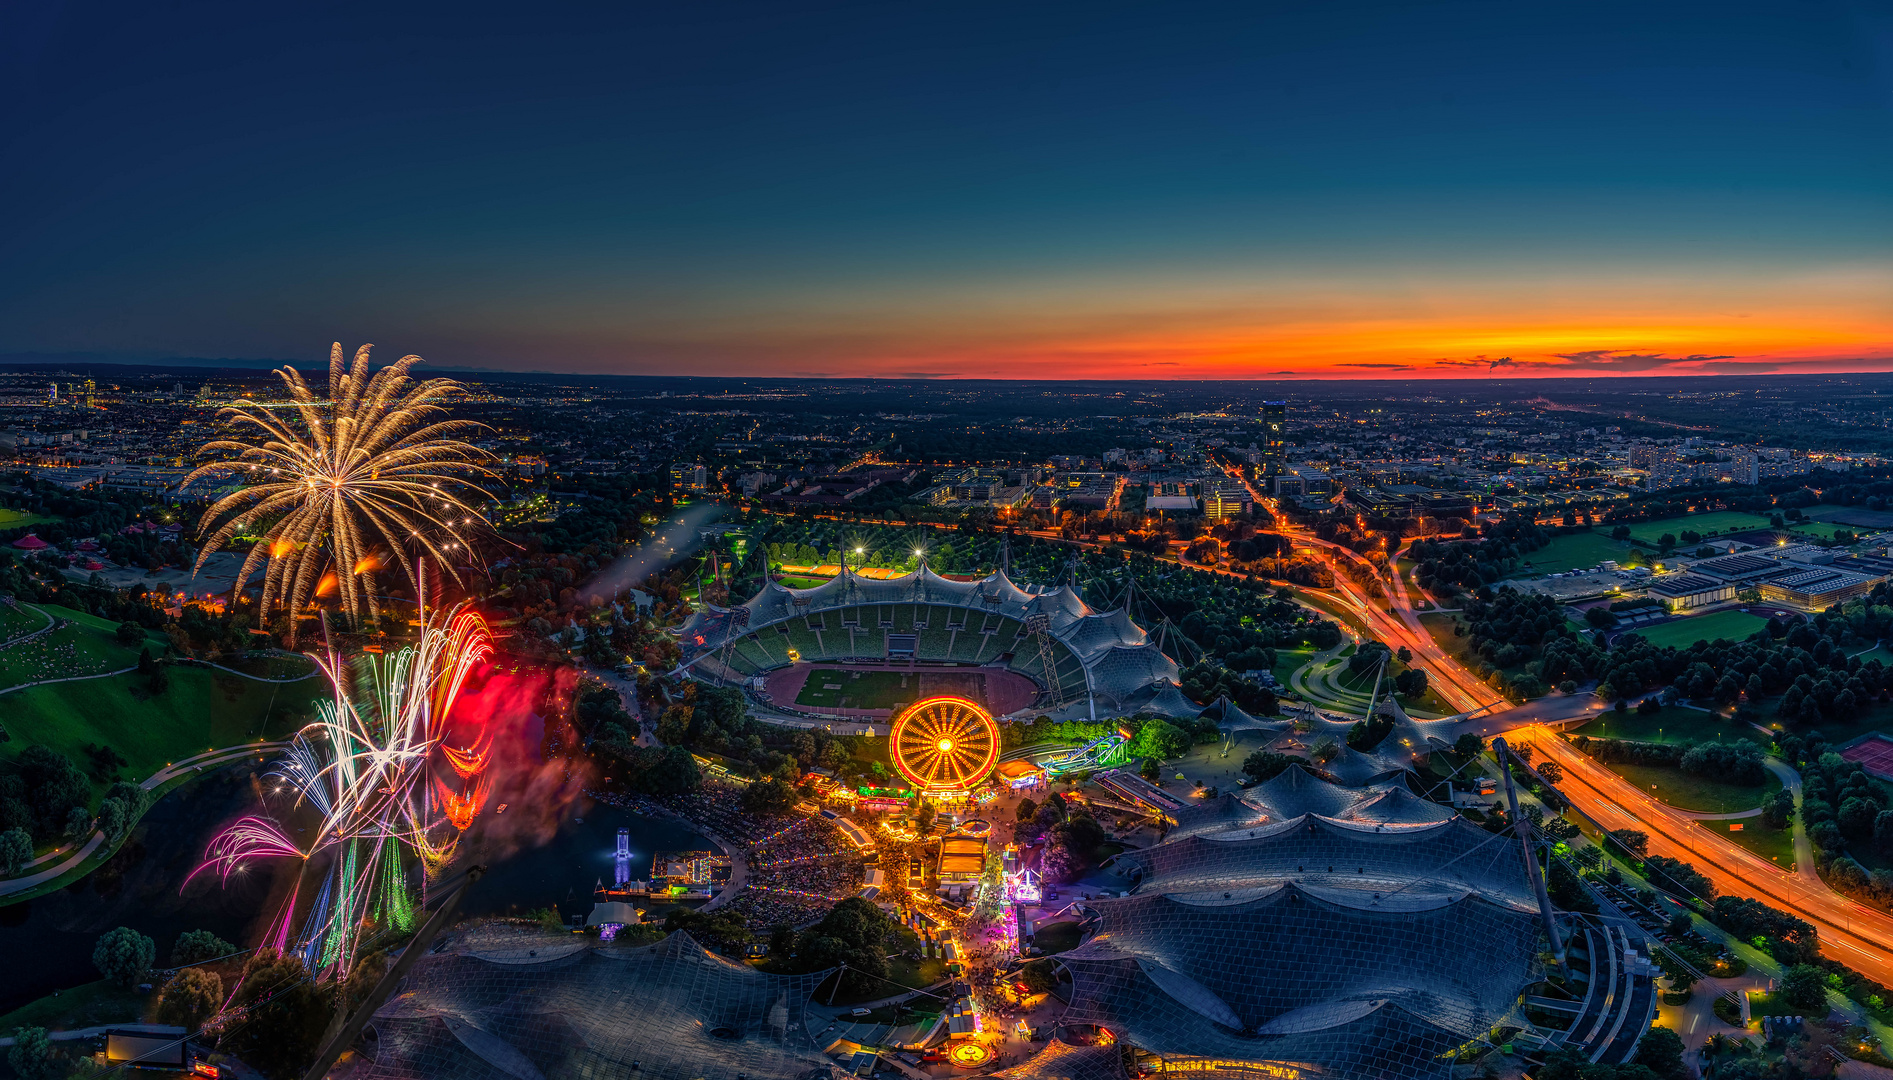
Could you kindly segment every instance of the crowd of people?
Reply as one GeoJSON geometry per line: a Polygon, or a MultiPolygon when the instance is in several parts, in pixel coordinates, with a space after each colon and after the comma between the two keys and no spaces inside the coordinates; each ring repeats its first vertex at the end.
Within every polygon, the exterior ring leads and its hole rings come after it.
{"type": "Polygon", "coordinates": [[[633,794],[591,793],[600,801],[642,812],[669,812],[733,845],[747,868],[747,882],[723,907],[742,916],[752,932],[765,935],[777,925],[803,926],[819,920],[835,903],[859,892],[863,879],[863,859],[834,826],[819,818],[792,815],[760,816],[742,807],[742,785],[719,777],[707,777],[699,790],[687,795],[653,797],[633,794]]]}

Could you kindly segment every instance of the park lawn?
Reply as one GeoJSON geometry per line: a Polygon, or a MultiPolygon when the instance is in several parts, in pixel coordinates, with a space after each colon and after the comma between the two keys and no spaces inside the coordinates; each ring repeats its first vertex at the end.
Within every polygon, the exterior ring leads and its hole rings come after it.
{"type": "Polygon", "coordinates": [[[266,654],[229,658],[219,661],[223,666],[261,678],[270,679],[301,679],[315,676],[319,671],[315,663],[307,657],[299,654],[266,654]]]}
{"type": "Polygon", "coordinates": [[[8,640],[13,637],[39,629],[46,625],[46,619],[32,608],[20,605],[0,604],[0,641],[8,640]]]}
{"type": "Polygon", "coordinates": [[[1658,546],[1660,537],[1666,533],[1679,538],[1684,530],[1694,531],[1707,537],[1771,528],[1769,517],[1737,511],[1718,511],[1665,518],[1629,525],[1632,539],[1652,548],[1658,546]]]}
{"type": "Polygon", "coordinates": [[[1877,660],[1884,666],[1893,667],[1893,651],[1889,651],[1884,645],[1878,645],[1865,653],[1857,654],[1863,664],[1877,660]]]}
{"type": "Polygon", "coordinates": [[[1688,773],[1678,768],[1605,763],[1605,767],[1616,773],[1647,794],[1652,794],[1668,804],[1686,810],[1720,813],[1751,809],[1759,805],[1762,799],[1781,788],[1781,782],[1771,773],[1763,786],[1751,787],[1723,783],[1688,773]]]}
{"type": "Polygon", "coordinates": [[[0,508],[0,529],[10,529],[60,521],[58,517],[38,514],[10,508],[0,508]]]}
{"type": "MultiPolygon", "coordinates": [[[[45,679],[94,674],[126,668],[137,664],[139,648],[120,645],[115,635],[118,624],[58,605],[37,605],[54,617],[70,620],[69,625],[25,643],[13,645],[0,653],[0,689],[45,679]]],[[[160,654],[169,640],[147,634],[145,642],[151,645],[154,656],[160,654]]]]}
{"type": "Polygon", "coordinates": [[[1610,539],[1607,534],[1593,531],[1563,535],[1554,538],[1544,547],[1527,554],[1520,562],[1527,570],[1515,576],[1528,576],[1590,568],[1607,561],[1621,561],[1628,551],[1628,545],[1623,542],[1610,539]]]}
{"type": "Polygon", "coordinates": [[[1078,922],[1061,922],[1048,925],[1035,931],[1033,944],[1048,954],[1060,953],[1076,947],[1080,944],[1082,936],[1082,924],[1078,922]]]}
{"type": "Polygon", "coordinates": [[[1310,662],[1315,654],[1313,648],[1283,649],[1277,648],[1276,659],[1272,672],[1278,683],[1285,687],[1289,685],[1292,674],[1310,662]]]}
{"type": "MultiPolygon", "coordinates": [[[[310,702],[319,696],[320,683],[265,684],[216,670],[171,665],[167,670],[169,688],[160,696],[146,694],[143,679],[134,673],[105,678],[35,687],[1,697],[11,741],[0,745],[0,756],[13,758],[28,745],[43,744],[68,756],[84,770],[90,767],[83,748],[90,743],[110,746],[128,761],[120,772],[128,779],[143,780],[168,764],[207,750],[287,735],[311,714],[310,702]]],[[[94,779],[95,796],[110,785],[94,779]]]]}
{"type": "Polygon", "coordinates": [[[1633,710],[1620,714],[1605,709],[1596,718],[1574,730],[1574,734],[1639,742],[1676,744],[1745,738],[1767,748],[1765,738],[1747,724],[1721,715],[1672,705],[1650,715],[1641,715],[1633,710]]]}
{"type": "Polygon", "coordinates": [[[1456,615],[1448,613],[1424,613],[1419,615],[1419,620],[1440,649],[1450,656],[1458,657],[1464,652],[1466,644],[1464,637],[1456,636],[1453,632],[1457,623],[1456,615]]]}
{"type": "Polygon", "coordinates": [[[1768,620],[1741,610],[1727,609],[1709,614],[1676,620],[1634,630],[1651,645],[1660,648],[1665,647],[1686,648],[1698,641],[1712,641],[1720,639],[1740,641],[1766,626],[1768,620]]]}
{"type": "Polygon", "coordinates": [[[49,1031],[63,1031],[110,1024],[143,1022],[153,1010],[158,1000],[157,995],[142,995],[108,980],[98,980],[43,997],[20,1007],[0,1017],[0,1030],[10,1034],[17,1026],[41,1027],[49,1031]]]}
{"type": "MultiPolygon", "coordinates": [[[[946,977],[945,962],[937,957],[912,958],[903,954],[888,959],[888,979],[897,984],[912,988],[921,988],[933,985],[946,977]]],[[[887,992],[884,988],[871,991],[869,998],[885,997],[887,992]]]]}
{"type": "Polygon", "coordinates": [[[1778,865],[1784,870],[1792,869],[1795,860],[1792,826],[1788,829],[1770,828],[1759,815],[1734,822],[1744,826],[1740,831],[1729,832],[1729,821],[1702,821],[1702,826],[1778,865]]]}
{"type": "Polygon", "coordinates": [[[1803,521],[1789,523],[1788,532],[1798,535],[1810,535],[1825,539],[1832,539],[1835,532],[1844,530],[1861,536],[1878,531],[1855,526],[1840,525],[1828,522],[1803,521]]]}

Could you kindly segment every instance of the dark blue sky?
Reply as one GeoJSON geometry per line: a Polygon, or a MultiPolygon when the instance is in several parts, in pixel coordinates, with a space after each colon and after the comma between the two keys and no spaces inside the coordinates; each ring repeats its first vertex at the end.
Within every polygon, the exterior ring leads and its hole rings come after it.
{"type": "Polygon", "coordinates": [[[1479,370],[1501,353],[1550,371],[1706,370],[1705,365],[1887,367],[1893,354],[1893,18],[1885,5],[1799,4],[905,4],[436,7],[15,3],[0,9],[0,353],[316,358],[337,338],[460,365],[627,372],[1176,375],[1479,370]]]}

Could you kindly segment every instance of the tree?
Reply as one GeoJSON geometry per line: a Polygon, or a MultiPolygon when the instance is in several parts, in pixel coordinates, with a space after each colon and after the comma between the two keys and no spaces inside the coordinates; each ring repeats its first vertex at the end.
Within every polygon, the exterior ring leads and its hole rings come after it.
{"type": "Polygon", "coordinates": [[[181,967],[215,959],[237,953],[237,947],[221,939],[208,930],[192,930],[180,934],[173,948],[172,965],[181,967]]]}
{"type": "Polygon", "coordinates": [[[1616,829],[1609,832],[1609,838],[1622,850],[1639,858],[1644,856],[1648,848],[1648,835],[1642,831],[1629,829],[1616,829]]]}
{"type": "MultiPolygon", "coordinates": [[[[1683,1059],[1684,1045],[1678,1033],[1671,1029],[1658,1025],[1645,1032],[1638,1043],[1636,1051],[1637,1063],[1646,1066],[1659,1077],[1669,1080],[1679,1080],[1688,1075],[1683,1059]]],[[[1621,1067],[1617,1074],[1619,1080],[1623,1080],[1624,1074],[1621,1067]]]]}
{"type": "Polygon", "coordinates": [[[332,1002],[315,984],[299,958],[259,949],[247,962],[233,1004],[249,1009],[249,1021],[224,1036],[219,1046],[275,1080],[287,1080],[300,1074],[312,1059],[333,1013],[332,1002]]]}
{"type": "Polygon", "coordinates": [[[1038,808],[1036,803],[1028,797],[1023,797],[1016,810],[1016,821],[1025,822],[1032,820],[1036,814],[1038,808]]]}
{"type": "Polygon", "coordinates": [[[33,816],[32,832],[37,840],[49,840],[59,836],[73,807],[86,805],[90,802],[91,782],[67,757],[41,744],[34,744],[23,750],[16,761],[16,769],[33,816]]]}
{"type": "Polygon", "coordinates": [[[115,637],[119,644],[129,647],[140,643],[145,637],[145,630],[139,623],[127,621],[122,623],[116,628],[115,637]]]}
{"type": "Polygon", "coordinates": [[[1263,782],[1273,778],[1295,763],[1295,759],[1289,756],[1264,750],[1256,750],[1246,757],[1241,767],[1243,773],[1257,782],[1263,782]]]}
{"type": "Polygon", "coordinates": [[[779,779],[772,778],[750,784],[744,791],[740,801],[745,811],[758,817],[776,817],[788,813],[795,804],[796,796],[794,789],[779,779]]]}
{"type": "Polygon", "coordinates": [[[65,1072],[63,1059],[48,1037],[43,1027],[21,1027],[14,1030],[14,1044],[8,1051],[7,1060],[10,1067],[21,1080],[54,1080],[65,1072]]]}
{"type": "Polygon", "coordinates": [[[1049,993],[1055,986],[1056,980],[1050,959],[1041,959],[1024,965],[1017,974],[1017,981],[1024,984],[1031,994],[1049,993]]]}
{"type": "Polygon", "coordinates": [[[1556,784],[1561,782],[1564,778],[1562,767],[1555,761],[1548,760],[1539,764],[1536,768],[1537,773],[1549,783],[1556,784]]]}
{"type": "Polygon", "coordinates": [[[13,877],[21,873],[33,857],[34,847],[31,836],[24,828],[13,828],[0,833],[0,877],[13,877]]]}
{"type": "Polygon", "coordinates": [[[1161,777],[1161,763],[1156,757],[1145,757],[1141,765],[1140,774],[1144,779],[1154,782],[1161,777]]]}
{"type": "Polygon", "coordinates": [[[1482,753],[1484,749],[1484,743],[1477,734],[1469,732],[1461,735],[1454,743],[1453,750],[1456,755],[1463,759],[1469,759],[1482,753]]]}
{"type": "Polygon", "coordinates": [[[159,1022],[195,1030],[220,1009],[224,993],[222,980],[215,972],[195,967],[184,969],[164,987],[158,1011],[159,1022]]]}
{"type": "Polygon", "coordinates": [[[1826,973],[1820,968],[1806,964],[1797,964],[1787,968],[1780,981],[1779,990],[1782,1000],[1797,1010],[1814,1017],[1824,1017],[1828,1011],[1826,992],[1826,973]]]}
{"type": "Polygon", "coordinates": [[[1191,736],[1179,728],[1162,719],[1153,718],[1145,722],[1138,730],[1126,749],[1128,756],[1139,758],[1155,758],[1159,760],[1174,758],[1186,752],[1191,744],[1191,736]]]}
{"type": "Polygon", "coordinates": [[[104,977],[127,987],[135,986],[150,969],[157,953],[152,939],[131,928],[121,926],[102,934],[95,945],[92,959],[94,964],[104,977]]]}
{"type": "Polygon", "coordinates": [[[857,991],[868,991],[880,987],[887,972],[887,936],[896,925],[872,903],[859,897],[851,897],[838,904],[819,922],[797,936],[795,965],[802,970],[814,970],[846,964],[849,970],[843,974],[843,985],[857,991]]]}

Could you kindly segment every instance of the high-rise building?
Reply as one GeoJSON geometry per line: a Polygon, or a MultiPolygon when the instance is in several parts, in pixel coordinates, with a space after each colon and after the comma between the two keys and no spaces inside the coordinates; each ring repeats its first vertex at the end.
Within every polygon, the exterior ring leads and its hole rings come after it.
{"type": "Polygon", "coordinates": [[[1262,406],[1265,431],[1265,444],[1263,448],[1266,459],[1279,462],[1283,453],[1285,443],[1286,401],[1265,401],[1262,406]]]}

